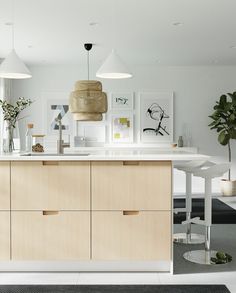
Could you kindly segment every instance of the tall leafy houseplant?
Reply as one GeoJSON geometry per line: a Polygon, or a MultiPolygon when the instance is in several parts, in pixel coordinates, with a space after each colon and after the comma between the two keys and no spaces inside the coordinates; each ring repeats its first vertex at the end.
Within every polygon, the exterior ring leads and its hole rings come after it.
{"type": "MultiPolygon", "coordinates": [[[[220,144],[224,146],[228,145],[228,154],[229,162],[231,162],[231,140],[232,140],[236,139],[236,92],[232,92],[234,93],[228,93],[227,95],[223,94],[217,102],[213,109],[214,109],[214,112],[209,117],[213,120],[209,125],[210,129],[214,129],[217,131],[218,135],[218,140],[220,144]]],[[[231,171],[229,170],[228,177],[229,182],[231,179],[231,171]]]]}

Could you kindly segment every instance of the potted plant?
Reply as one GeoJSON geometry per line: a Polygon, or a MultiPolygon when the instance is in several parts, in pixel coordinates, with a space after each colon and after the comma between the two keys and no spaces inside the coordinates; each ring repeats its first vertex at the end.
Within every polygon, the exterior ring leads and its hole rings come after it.
{"type": "MultiPolygon", "coordinates": [[[[214,111],[212,115],[208,116],[213,120],[209,125],[210,129],[215,129],[218,134],[218,140],[221,145],[228,147],[228,158],[231,163],[231,140],[236,139],[236,92],[228,93],[226,96],[224,93],[216,103],[214,107],[214,111]]],[[[221,184],[221,190],[224,196],[229,196],[236,195],[236,180],[231,180],[231,170],[229,170],[228,175],[228,179],[222,179],[221,184]]]]}
{"type": "Polygon", "coordinates": [[[7,153],[11,153],[14,149],[13,133],[15,128],[16,128],[16,123],[19,119],[19,114],[27,107],[31,105],[32,101],[23,97],[21,97],[16,101],[15,105],[12,104],[5,100],[0,100],[0,107],[2,108],[3,116],[3,120],[5,121],[6,125],[5,129],[7,136],[5,140],[3,151],[7,153]]]}

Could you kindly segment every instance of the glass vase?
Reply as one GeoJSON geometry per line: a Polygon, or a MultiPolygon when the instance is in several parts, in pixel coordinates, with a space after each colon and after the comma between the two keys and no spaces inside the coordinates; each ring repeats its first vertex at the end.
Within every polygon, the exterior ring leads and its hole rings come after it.
{"type": "Polygon", "coordinates": [[[14,149],[14,141],[13,139],[14,135],[14,131],[15,127],[7,121],[5,121],[4,130],[3,147],[4,154],[5,153],[12,153],[14,149]]]}

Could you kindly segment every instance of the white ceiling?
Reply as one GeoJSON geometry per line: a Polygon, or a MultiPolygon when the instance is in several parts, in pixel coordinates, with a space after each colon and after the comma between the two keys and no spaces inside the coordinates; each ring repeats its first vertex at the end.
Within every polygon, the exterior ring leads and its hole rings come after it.
{"type": "MultiPolygon", "coordinates": [[[[28,64],[77,64],[86,62],[86,54],[83,48],[83,43],[91,42],[96,44],[91,53],[92,62],[101,62],[114,46],[119,55],[129,64],[192,65],[236,65],[236,49],[231,49],[230,46],[236,45],[236,0],[89,0],[15,0],[15,47],[19,56],[28,64]],[[182,22],[182,26],[173,26],[174,22],[182,22]],[[90,22],[97,22],[98,26],[90,26],[90,22]]],[[[6,22],[12,21],[12,15],[11,0],[0,0],[0,58],[4,58],[9,53],[11,46],[11,27],[5,25],[6,22]]]]}

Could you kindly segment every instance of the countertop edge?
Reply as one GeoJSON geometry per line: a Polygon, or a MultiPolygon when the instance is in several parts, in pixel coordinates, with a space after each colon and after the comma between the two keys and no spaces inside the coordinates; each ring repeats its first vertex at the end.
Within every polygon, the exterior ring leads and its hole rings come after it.
{"type": "Polygon", "coordinates": [[[135,154],[127,155],[118,154],[102,155],[93,155],[93,154],[86,156],[32,156],[10,155],[4,155],[0,156],[0,161],[178,161],[201,160],[208,160],[212,157],[207,155],[197,154],[188,153],[186,154],[157,154],[133,155],[135,154]]]}

